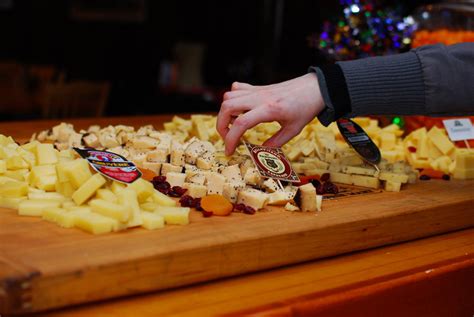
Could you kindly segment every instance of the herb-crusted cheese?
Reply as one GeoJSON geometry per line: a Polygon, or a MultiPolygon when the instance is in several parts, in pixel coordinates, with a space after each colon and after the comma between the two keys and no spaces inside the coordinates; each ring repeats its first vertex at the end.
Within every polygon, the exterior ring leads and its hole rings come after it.
{"type": "Polygon", "coordinates": [[[222,168],[221,174],[226,178],[226,182],[233,183],[238,182],[242,182],[243,180],[241,175],[239,166],[238,164],[234,164],[234,165],[227,166],[222,168]]]}
{"type": "Polygon", "coordinates": [[[257,210],[264,208],[268,198],[267,194],[255,189],[249,188],[247,188],[240,191],[239,191],[237,203],[241,203],[249,206],[257,210]]]}
{"type": "Polygon", "coordinates": [[[230,201],[230,202],[235,203],[237,202],[239,191],[245,188],[245,183],[241,182],[226,182],[223,187],[223,191],[222,195],[230,201]]]}
{"type": "Polygon", "coordinates": [[[206,175],[207,187],[207,192],[209,195],[214,194],[222,194],[223,192],[224,185],[226,180],[224,176],[220,174],[214,172],[210,172],[206,175]]]}

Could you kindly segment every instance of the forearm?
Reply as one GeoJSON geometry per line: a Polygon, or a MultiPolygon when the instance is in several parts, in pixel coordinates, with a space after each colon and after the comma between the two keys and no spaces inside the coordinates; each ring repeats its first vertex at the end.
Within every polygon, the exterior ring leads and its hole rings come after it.
{"type": "Polygon", "coordinates": [[[342,116],[355,116],[385,114],[413,115],[417,114],[428,115],[449,115],[474,114],[474,43],[465,43],[460,45],[446,46],[440,45],[423,47],[406,53],[391,56],[370,58],[338,63],[325,68],[311,68],[318,76],[326,108],[318,117],[326,125],[342,116]],[[340,73],[334,69],[341,69],[340,73]],[[345,94],[349,98],[342,98],[345,94]]]}

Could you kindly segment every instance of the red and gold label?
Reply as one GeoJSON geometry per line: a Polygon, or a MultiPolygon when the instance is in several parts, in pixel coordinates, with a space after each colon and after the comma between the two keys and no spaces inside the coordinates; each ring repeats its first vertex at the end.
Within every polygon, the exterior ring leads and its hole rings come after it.
{"type": "Polygon", "coordinates": [[[262,177],[271,178],[291,182],[298,182],[300,181],[297,175],[292,168],[290,163],[281,149],[281,148],[272,147],[256,145],[248,143],[245,143],[252,159],[262,177]]]}

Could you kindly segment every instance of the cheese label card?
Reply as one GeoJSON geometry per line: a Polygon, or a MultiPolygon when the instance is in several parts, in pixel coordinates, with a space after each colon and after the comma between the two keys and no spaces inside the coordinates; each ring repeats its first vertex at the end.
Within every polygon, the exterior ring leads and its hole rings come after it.
{"type": "Polygon", "coordinates": [[[143,175],[141,173],[133,162],[129,161],[121,155],[106,151],[101,151],[90,148],[88,149],[73,148],[83,158],[87,160],[94,170],[108,178],[117,181],[128,184],[132,183],[143,175]]]}
{"type": "Polygon", "coordinates": [[[244,142],[256,167],[262,177],[271,178],[289,182],[300,182],[299,178],[292,168],[290,163],[281,149],[281,148],[272,147],[256,145],[244,142]]]}
{"type": "Polygon", "coordinates": [[[337,120],[337,125],[342,135],[348,144],[368,163],[376,166],[380,162],[381,158],[381,154],[379,149],[362,128],[352,120],[343,118],[337,120]]]}
{"type": "Polygon", "coordinates": [[[443,123],[451,141],[455,141],[466,140],[474,139],[474,131],[471,120],[467,118],[458,118],[460,119],[455,119],[443,120],[443,123]]]}

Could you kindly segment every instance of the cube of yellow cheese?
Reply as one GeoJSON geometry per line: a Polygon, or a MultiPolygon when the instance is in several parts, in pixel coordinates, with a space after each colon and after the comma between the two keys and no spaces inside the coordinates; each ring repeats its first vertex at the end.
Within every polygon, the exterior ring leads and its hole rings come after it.
{"type": "Polygon", "coordinates": [[[110,202],[115,203],[117,202],[117,196],[109,189],[101,188],[103,189],[98,189],[96,194],[96,198],[105,200],[110,202]]]}
{"type": "Polygon", "coordinates": [[[47,200],[24,200],[19,203],[18,214],[24,216],[42,216],[42,212],[47,208],[58,207],[60,207],[61,203],[57,201],[47,200]]]}
{"type": "Polygon", "coordinates": [[[91,177],[85,182],[76,190],[72,196],[73,201],[78,205],[82,204],[94,195],[96,191],[106,183],[106,180],[101,174],[97,173],[91,177]]]}
{"type": "Polygon", "coordinates": [[[380,136],[381,142],[381,149],[386,150],[390,150],[395,146],[396,140],[395,134],[388,132],[382,132],[380,136]]]}
{"type": "Polygon", "coordinates": [[[176,201],[164,194],[156,190],[153,191],[152,198],[153,202],[154,202],[159,205],[165,206],[169,206],[171,207],[176,206],[176,201]]]}
{"type": "Polygon", "coordinates": [[[104,216],[116,219],[122,222],[126,222],[130,219],[131,209],[129,206],[124,206],[99,199],[94,199],[89,202],[89,204],[93,212],[100,214],[104,216]]]}
{"type": "Polygon", "coordinates": [[[142,225],[141,211],[138,203],[137,196],[136,192],[130,188],[126,188],[117,194],[118,203],[119,205],[128,207],[131,211],[130,217],[127,223],[127,227],[134,227],[142,225]]]}
{"type": "Polygon", "coordinates": [[[48,200],[61,202],[61,203],[68,199],[67,198],[67,197],[59,193],[55,192],[42,192],[44,193],[38,192],[32,192],[28,193],[28,199],[33,200],[48,200]]]}
{"type": "Polygon", "coordinates": [[[142,223],[142,227],[143,227],[149,230],[155,230],[153,229],[163,228],[165,225],[165,220],[163,216],[159,214],[150,212],[141,212],[142,223]]]}
{"type": "Polygon", "coordinates": [[[140,209],[146,211],[151,212],[155,211],[155,209],[160,205],[154,202],[145,202],[147,203],[140,204],[140,209]]]}
{"type": "Polygon", "coordinates": [[[406,183],[408,180],[408,175],[404,174],[398,174],[387,172],[381,172],[379,176],[380,181],[381,180],[395,182],[402,183],[406,183]]]}
{"type": "Polygon", "coordinates": [[[20,202],[21,202],[27,199],[26,197],[1,197],[0,195],[0,207],[5,208],[18,210],[20,202]]]}
{"type": "Polygon", "coordinates": [[[75,227],[79,228],[85,231],[95,234],[101,234],[108,233],[114,230],[114,227],[117,223],[112,219],[99,214],[93,213],[77,213],[75,217],[75,222],[74,220],[75,227]]]}
{"type": "Polygon", "coordinates": [[[159,206],[154,212],[164,217],[166,224],[168,224],[185,225],[189,223],[189,216],[190,208],[188,207],[177,207],[159,206]]]}
{"type": "Polygon", "coordinates": [[[70,181],[74,188],[77,189],[89,179],[92,175],[87,161],[83,159],[77,159],[73,161],[64,162],[63,170],[66,178],[70,181]]]}
{"type": "Polygon", "coordinates": [[[55,191],[56,187],[57,177],[56,175],[48,175],[42,177],[37,180],[36,185],[38,188],[50,192],[55,191]]]}
{"type": "Polygon", "coordinates": [[[57,181],[55,185],[55,188],[56,192],[60,193],[66,197],[70,198],[73,194],[76,191],[70,182],[61,182],[57,181]]]}
{"type": "Polygon", "coordinates": [[[474,179],[474,169],[468,169],[454,168],[453,173],[452,172],[454,180],[455,179],[474,179]]]}
{"type": "Polygon", "coordinates": [[[0,174],[1,174],[5,173],[7,169],[6,166],[6,161],[2,159],[0,159],[0,174]]]}
{"type": "Polygon", "coordinates": [[[110,187],[111,190],[115,195],[122,190],[126,188],[126,185],[122,183],[115,181],[113,181],[110,187]]]}
{"type": "Polygon", "coordinates": [[[434,125],[430,130],[427,135],[431,142],[445,155],[455,148],[454,145],[449,139],[443,132],[442,129],[438,128],[434,125]]]}
{"type": "Polygon", "coordinates": [[[402,183],[389,180],[388,179],[385,183],[384,189],[387,191],[395,192],[399,192],[401,188],[401,185],[402,183]]]}
{"type": "Polygon", "coordinates": [[[467,169],[474,169],[474,149],[458,149],[455,156],[456,168],[467,169]]]}
{"type": "Polygon", "coordinates": [[[57,207],[48,207],[43,210],[42,214],[42,218],[47,221],[55,223],[65,228],[70,228],[74,227],[74,213],[69,212],[65,209],[57,207]]]}
{"type": "Polygon", "coordinates": [[[6,182],[2,184],[0,184],[0,196],[3,197],[22,197],[27,195],[28,193],[28,186],[26,182],[21,182],[13,180],[6,182]]]}
{"type": "Polygon", "coordinates": [[[38,165],[43,165],[54,164],[58,162],[58,151],[54,148],[53,144],[45,143],[38,143],[36,147],[36,160],[38,165]]]}
{"type": "Polygon", "coordinates": [[[15,155],[10,157],[6,160],[6,165],[7,169],[14,170],[20,169],[24,169],[29,168],[29,164],[19,155],[15,155]]]}
{"type": "Polygon", "coordinates": [[[45,182],[40,180],[44,177],[51,176],[56,176],[56,169],[54,165],[43,165],[39,166],[36,166],[32,167],[31,172],[29,177],[29,181],[30,185],[37,186],[38,182],[42,182],[44,183],[45,182]]]}
{"type": "Polygon", "coordinates": [[[128,187],[136,192],[138,200],[141,203],[146,201],[149,197],[153,195],[154,191],[154,188],[151,182],[145,180],[140,178],[135,181],[131,184],[128,185],[128,187]]]}

